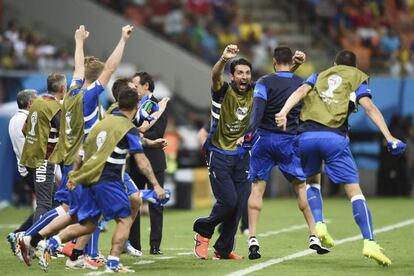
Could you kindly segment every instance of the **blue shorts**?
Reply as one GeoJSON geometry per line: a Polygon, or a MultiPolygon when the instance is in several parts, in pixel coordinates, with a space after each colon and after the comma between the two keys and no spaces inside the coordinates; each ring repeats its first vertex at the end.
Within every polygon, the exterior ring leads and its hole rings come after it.
{"type": "Polygon", "coordinates": [[[252,148],[250,162],[249,179],[253,182],[257,180],[268,180],[273,167],[278,166],[280,170],[289,181],[296,179],[301,181],[305,181],[305,177],[301,165],[300,159],[297,152],[296,143],[297,136],[289,134],[275,133],[259,129],[257,134],[259,137],[252,148]]]}
{"type": "Polygon", "coordinates": [[[70,207],[69,211],[69,215],[72,216],[77,214],[81,205],[81,199],[83,188],[83,186],[81,185],[77,185],[74,191],[68,191],[68,195],[70,200],[69,207],[70,207]]]}
{"type": "Polygon", "coordinates": [[[359,183],[358,171],[356,165],[349,147],[349,138],[334,132],[326,131],[316,131],[312,132],[305,132],[300,135],[298,141],[298,145],[303,168],[306,178],[317,174],[321,172],[322,160],[325,164],[325,172],[332,182],[339,184],[359,183]]]}
{"type": "Polygon", "coordinates": [[[124,175],[124,182],[126,187],[126,191],[129,198],[132,194],[139,192],[139,190],[134,182],[131,178],[128,173],[125,172],[124,175]]]}
{"type": "Polygon", "coordinates": [[[130,202],[122,181],[109,181],[103,180],[89,187],[83,187],[81,198],[81,205],[78,212],[78,221],[81,222],[87,219],[91,219],[97,225],[100,217],[102,214],[104,220],[108,221],[117,218],[125,218],[131,215],[130,202]]]}
{"type": "Polygon", "coordinates": [[[61,182],[58,189],[55,194],[54,199],[54,200],[60,204],[64,203],[68,205],[70,205],[70,201],[71,201],[70,197],[70,193],[66,186],[68,179],[68,173],[73,169],[73,165],[65,165],[61,166],[62,173],[62,177],[61,182]]]}

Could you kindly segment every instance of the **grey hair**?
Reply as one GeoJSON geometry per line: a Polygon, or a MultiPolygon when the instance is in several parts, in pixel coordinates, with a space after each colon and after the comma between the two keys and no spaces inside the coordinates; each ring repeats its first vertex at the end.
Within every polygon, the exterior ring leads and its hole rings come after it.
{"type": "Polygon", "coordinates": [[[32,100],[36,98],[37,94],[37,91],[34,89],[25,89],[19,92],[18,93],[16,98],[18,107],[20,109],[27,109],[27,108],[32,100]]]}
{"type": "Polygon", "coordinates": [[[59,92],[59,91],[62,86],[66,86],[66,79],[65,75],[61,74],[50,74],[47,79],[47,88],[49,93],[55,93],[59,92]]]}

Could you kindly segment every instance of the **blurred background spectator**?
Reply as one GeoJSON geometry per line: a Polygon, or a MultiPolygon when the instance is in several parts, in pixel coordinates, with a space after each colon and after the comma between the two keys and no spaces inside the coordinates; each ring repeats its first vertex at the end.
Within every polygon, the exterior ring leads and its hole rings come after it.
{"type": "Polygon", "coordinates": [[[73,55],[69,54],[66,48],[57,48],[49,39],[45,34],[41,34],[38,29],[37,31],[31,30],[25,26],[20,26],[14,21],[9,21],[0,36],[0,56],[1,68],[8,69],[15,69],[22,70],[26,69],[47,71],[48,70],[65,70],[72,69],[74,65],[73,55]]]}

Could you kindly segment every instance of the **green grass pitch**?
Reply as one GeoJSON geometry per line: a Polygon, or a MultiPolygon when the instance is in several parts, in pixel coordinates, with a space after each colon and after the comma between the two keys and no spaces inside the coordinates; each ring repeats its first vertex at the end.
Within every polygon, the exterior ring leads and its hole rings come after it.
{"type": "MultiPolygon", "coordinates": [[[[144,256],[139,258],[122,255],[121,261],[135,270],[137,275],[225,275],[263,263],[290,255],[307,249],[308,237],[307,229],[301,226],[305,223],[293,199],[276,199],[265,201],[258,228],[258,233],[277,233],[260,238],[262,258],[254,261],[247,260],[247,238],[238,232],[236,239],[236,252],[244,256],[245,260],[237,261],[224,260],[216,261],[210,260],[202,261],[193,257],[193,240],[192,223],[197,217],[208,215],[209,209],[177,211],[169,210],[165,212],[162,248],[164,254],[161,258],[148,255],[149,218],[145,216],[142,221],[142,240],[144,256]]],[[[334,247],[331,253],[321,256],[314,253],[268,266],[254,272],[250,275],[376,275],[414,275],[414,224],[376,234],[376,240],[386,249],[385,253],[393,262],[392,266],[384,268],[377,265],[374,261],[362,257],[362,241],[358,240],[343,243],[334,247]]],[[[20,223],[29,213],[30,209],[20,209],[8,208],[0,211],[0,275],[46,275],[40,269],[35,260],[30,268],[19,262],[11,253],[5,237],[12,229],[10,225],[20,223]]],[[[374,229],[378,229],[405,221],[414,219],[414,199],[367,199],[373,216],[374,229]]],[[[359,230],[353,220],[351,205],[345,198],[324,200],[325,218],[329,221],[328,228],[332,236],[337,240],[359,235],[359,230]]],[[[80,271],[66,270],[64,266],[65,258],[61,258],[52,261],[48,274],[55,275],[81,274],[86,276],[90,271],[80,271]]],[[[100,249],[107,256],[110,246],[110,239],[114,224],[110,223],[110,231],[101,235],[100,249]]],[[[210,258],[214,251],[210,248],[210,258]]]]}

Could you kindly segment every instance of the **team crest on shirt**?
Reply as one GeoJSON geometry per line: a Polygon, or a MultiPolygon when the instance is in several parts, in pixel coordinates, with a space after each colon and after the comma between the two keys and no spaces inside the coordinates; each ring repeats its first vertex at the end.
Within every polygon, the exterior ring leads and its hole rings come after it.
{"type": "Polygon", "coordinates": [[[66,135],[70,135],[72,131],[71,124],[71,122],[72,112],[68,111],[67,113],[66,111],[65,117],[66,123],[66,127],[65,131],[66,135]]]}
{"type": "Polygon", "coordinates": [[[101,131],[97,136],[96,140],[97,150],[98,151],[100,150],[102,146],[105,142],[107,137],[107,132],[105,131],[101,131]]]}
{"type": "Polygon", "coordinates": [[[31,121],[31,128],[29,132],[28,133],[29,135],[34,136],[36,135],[35,130],[36,125],[38,121],[38,115],[36,111],[34,112],[33,112],[30,119],[31,121]]]}
{"type": "Polygon", "coordinates": [[[321,97],[323,101],[329,105],[333,103],[338,103],[338,100],[335,100],[334,97],[334,91],[340,86],[342,82],[342,78],[338,75],[336,74],[332,74],[334,75],[329,76],[327,81],[328,83],[328,89],[320,93],[320,97],[321,97]]]}
{"type": "Polygon", "coordinates": [[[246,117],[248,110],[248,108],[247,107],[238,107],[236,111],[236,115],[239,121],[241,121],[246,117]]]}

